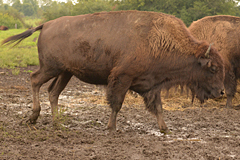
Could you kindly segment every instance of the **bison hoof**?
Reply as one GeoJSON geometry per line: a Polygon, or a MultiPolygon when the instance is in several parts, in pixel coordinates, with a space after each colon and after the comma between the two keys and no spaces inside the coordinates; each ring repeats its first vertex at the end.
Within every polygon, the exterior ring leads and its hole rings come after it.
{"type": "Polygon", "coordinates": [[[226,103],[225,108],[234,108],[232,105],[227,104],[226,103]]]}
{"type": "Polygon", "coordinates": [[[171,132],[167,129],[163,130],[161,130],[159,131],[165,135],[168,135],[173,133],[171,132]]]}
{"type": "Polygon", "coordinates": [[[111,127],[107,126],[107,130],[111,131],[109,132],[116,131],[116,127],[111,127]]]}
{"type": "Polygon", "coordinates": [[[32,124],[36,124],[36,120],[30,117],[28,121],[29,122],[32,124]]]}
{"type": "Polygon", "coordinates": [[[38,119],[39,113],[34,113],[30,116],[29,121],[31,124],[36,124],[36,120],[38,119]]]}

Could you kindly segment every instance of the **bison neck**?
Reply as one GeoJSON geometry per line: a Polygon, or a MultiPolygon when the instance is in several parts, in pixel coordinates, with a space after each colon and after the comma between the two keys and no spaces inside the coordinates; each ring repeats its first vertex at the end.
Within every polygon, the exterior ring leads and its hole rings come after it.
{"type": "Polygon", "coordinates": [[[198,78],[194,79],[194,68],[199,67],[197,63],[197,60],[194,55],[189,55],[189,56],[173,58],[162,58],[157,62],[152,62],[151,66],[145,73],[138,77],[134,79],[130,89],[135,91],[141,94],[141,93],[145,93],[153,89],[169,89],[173,86],[178,85],[187,85],[194,82],[194,81],[198,78]]]}

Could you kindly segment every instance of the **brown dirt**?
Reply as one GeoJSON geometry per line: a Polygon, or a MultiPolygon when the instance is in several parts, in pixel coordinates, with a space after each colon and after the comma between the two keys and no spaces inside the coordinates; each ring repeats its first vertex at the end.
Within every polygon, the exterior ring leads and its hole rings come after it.
{"type": "MultiPolygon", "coordinates": [[[[164,135],[159,132],[155,119],[150,113],[145,110],[141,97],[129,94],[127,96],[122,109],[119,114],[117,120],[117,131],[110,133],[106,128],[110,112],[109,108],[104,97],[104,88],[84,83],[73,77],[61,95],[59,102],[60,108],[58,129],[52,127],[51,116],[51,111],[48,99],[47,87],[49,83],[45,85],[41,88],[40,96],[42,109],[41,114],[36,124],[32,125],[20,122],[31,114],[32,99],[29,75],[29,70],[36,70],[37,66],[32,66],[25,68],[20,68],[20,73],[13,76],[11,70],[4,69],[0,69],[0,159],[4,159],[9,160],[14,159],[39,159],[43,160],[80,159],[115,159],[151,160],[158,159],[220,159],[240,159],[240,125],[239,121],[240,117],[240,111],[238,106],[233,109],[228,109],[224,108],[226,98],[211,100],[201,106],[197,100],[192,106],[191,101],[186,95],[180,96],[178,91],[171,90],[171,97],[167,99],[163,98],[164,116],[165,121],[172,133],[168,135],[164,135]]],[[[239,95],[238,92],[234,101],[234,105],[238,104],[239,95]]]]}

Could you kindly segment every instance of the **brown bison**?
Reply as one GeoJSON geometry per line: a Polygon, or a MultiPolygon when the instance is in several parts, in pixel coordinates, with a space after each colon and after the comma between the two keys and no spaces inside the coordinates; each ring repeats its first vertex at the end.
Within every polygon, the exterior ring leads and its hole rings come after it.
{"type": "Polygon", "coordinates": [[[4,26],[0,26],[0,30],[8,30],[8,27],[4,26]]]}
{"type": "Polygon", "coordinates": [[[224,87],[223,82],[225,74],[223,61],[221,57],[213,47],[211,48],[207,42],[199,41],[192,36],[182,21],[174,16],[168,15],[161,13],[133,11],[117,11],[74,16],[68,16],[59,18],[45,23],[35,28],[26,31],[20,34],[5,39],[3,43],[19,42],[30,35],[37,30],[41,30],[38,42],[38,46],[40,69],[31,74],[31,81],[33,93],[33,113],[29,119],[31,123],[35,123],[40,113],[39,90],[42,85],[51,79],[55,77],[48,90],[50,103],[52,108],[53,120],[57,111],[58,99],[59,95],[65,87],[73,75],[85,82],[95,84],[107,85],[107,99],[112,110],[108,123],[108,129],[112,130],[116,130],[116,118],[118,113],[122,106],[126,92],[130,89],[138,93],[143,97],[147,109],[156,116],[159,127],[162,132],[167,132],[168,129],[163,119],[161,99],[159,90],[167,86],[171,86],[177,84],[191,84],[191,88],[195,90],[197,97],[202,101],[209,98],[219,97],[222,93],[224,87]]]}
{"type": "Polygon", "coordinates": [[[190,32],[192,33],[194,37],[198,38],[200,40],[205,40],[211,43],[215,46],[226,62],[226,66],[224,86],[226,91],[227,99],[226,107],[232,107],[232,100],[236,92],[237,81],[240,77],[240,47],[239,49],[240,41],[240,18],[238,17],[222,15],[212,16],[205,17],[199,20],[192,23],[189,27],[190,32]]]}

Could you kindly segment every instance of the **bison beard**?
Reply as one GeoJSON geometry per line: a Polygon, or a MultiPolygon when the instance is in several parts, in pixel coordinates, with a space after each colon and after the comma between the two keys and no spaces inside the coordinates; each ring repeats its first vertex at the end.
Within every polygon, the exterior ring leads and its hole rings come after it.
{"type": "Polygon", "coordinates": [[[40,69],[31,74],[31,79],[33,94],[33,113],[30,119],[30,123],[35,123],[40,113],[39,90],[41,85],[54,78],[48,90],[51,107],[54,121],[57,111],[58,99],[59,95],[65,87],[73,75],[77,77],[81,80],[93,84],[98,84],[107,85],[107,98],[112,110],[107,127],[111,130],[116,130],[116,118],[118,113],[121,108],[126,92],[130,89],[140,94],[144,99],[147,109],[156,116],[159,127],[161,132],[168,132],[168,129],[163,119],[160,92],[161,89],[178,84],[191,84],[201,102],[210,97],[219,97],[223,88],[224,67],[221,56],[216,51],[213,47],[209,47],[208,43],[199,41],[192,37],[183,22],[179,18],[161,13],[133,11],[120,11],[116,12],[108,12],[91,14],[69,17],[62,17],[45,23],[35,28],[27,30],[26,32],[8,38],[2,42],[4,43],[20,42],[37,30],[41,30],[38,42],[38,46],[40,69]]]}

